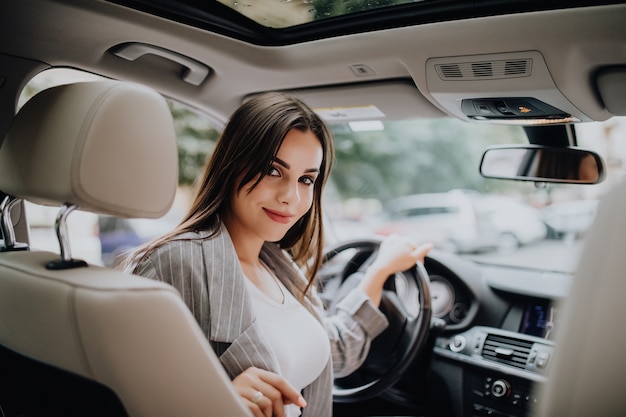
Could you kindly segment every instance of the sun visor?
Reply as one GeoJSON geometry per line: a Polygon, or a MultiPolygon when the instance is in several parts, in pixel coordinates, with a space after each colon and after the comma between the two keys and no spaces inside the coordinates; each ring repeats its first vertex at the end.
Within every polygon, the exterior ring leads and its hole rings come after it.
{"type": "Polygon", "coordinates": [[[602,100],[608,111],[612,114],[618,116],[626,116],[626,67],[615,67],[613,68],[608,68],[600,71],[597,77],[597,87],[602,100]]]}
{"type": "Polygon", "coordinates": [[[417,117],[441,117],[445,115],[420,93],[412,80],[399,79],[389,81],[346,84],[305,89],[298,89],[286,91],[302,100],[313,109],[329,124],[372,120],[398,120],[417,117]]]}

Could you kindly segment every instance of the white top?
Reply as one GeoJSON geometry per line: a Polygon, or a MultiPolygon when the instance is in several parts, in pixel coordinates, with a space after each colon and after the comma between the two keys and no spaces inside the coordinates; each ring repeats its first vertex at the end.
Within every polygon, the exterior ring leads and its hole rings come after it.
{"type": "MultiPolygon", "coordinates": [[[[328,335],[323,327],[295,298],[283,285],[279,284],[285,296],[285,302],[281,304],[267,296],[250,281],[246,279],[259,326],[276,356],[280,367],[280,373],[296,390],[300,391],[318,377],[326,365],[330,354],[330,344],[328,335]]],[[[301,416],[300,408],[294,405],[288,405],[285,413],[289,417],[301,416]]]]}

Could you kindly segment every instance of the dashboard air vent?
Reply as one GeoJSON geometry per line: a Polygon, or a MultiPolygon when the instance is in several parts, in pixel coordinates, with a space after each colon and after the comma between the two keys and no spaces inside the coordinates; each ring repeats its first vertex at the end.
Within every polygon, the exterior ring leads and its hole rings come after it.
{"type": "Polygon", "coordinates": [[[521,59],[471,62],[436,64],[435,68],[439,76],[443,80],[474,80],[497,79],[512,78],[530,76],[532,68],[532,59],[528,58],[521,59]]]}
{"type": "Polygon", "coordinates": [[[524,369],[527,363],[529,355],[533,345],[533,342],[493,334],[489,334],[486,339],[483,347],[482,354],[483,358],[519,368],[524,369]]]}

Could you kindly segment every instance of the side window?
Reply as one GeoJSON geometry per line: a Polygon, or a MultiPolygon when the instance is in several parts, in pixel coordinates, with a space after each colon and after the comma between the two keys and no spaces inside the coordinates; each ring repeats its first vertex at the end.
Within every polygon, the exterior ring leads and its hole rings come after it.
{"type": "MultiPolygon", "coordinates": [[[[160,219],[125,219],[108,216],[102,216],[77,210],[68,219],[68,227],[72,256],[99,265],[114,266],[122,254],[142,243],[174,228],[179,222],[189,206],[195,179],[201,171],[207,157],[211,154],[219,133],[219,128],[202,116],[180,103],[167,99],[168,105],[172,113],[177,136],[179,157],[179,184],[176,199],[171,210],[160,219]]],[[[58,252],[59,247],[54,229],[54,224],[59,208],[38,205],[26,202],[25,206],[30,230],[30,245],[34,248],[58,252]]],[[[33,78],[24,88],[18,102],[18,107],[22,106],[33,96],[44,89],[63,84],[104,79],[100,76],[72,69],[58,68],[44,71],[33,78]]]]}

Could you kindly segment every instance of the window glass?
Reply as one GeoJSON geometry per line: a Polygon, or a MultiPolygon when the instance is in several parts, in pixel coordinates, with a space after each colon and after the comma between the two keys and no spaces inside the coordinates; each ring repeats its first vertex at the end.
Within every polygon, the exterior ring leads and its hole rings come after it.
{"type": "Polygon", "coordinates": [[[326,196],[328,240],[331,244],[344,239],[398,233],[410,235],[416,242],[429,241],[439,248],[484,262],[557,271],[573,271],[579,259],[584,237],[594,219],[599,199],[625,177],[623,161],[626,157],[626,117],[616,117],[604,122],[575,125],[578,146],[598,152],[607,165],[606,181],[596,185],[550,184],[487,179],[480,176],[478,168],[485,146],[528,142],[521,127],[485,124],[472,124],[453,119],[423,119],[384,123],[384,129],[370,132],[352,132],[348,125],[332,125],[337,147],[337,159],[326,196]]]}
{"type": "Polygon", "coordinates": [[[421,0],[345,0],[341,1],[331,0],[269,0],[264,1],[244,0],[219,0],[220,2],[245,16],[266,27],[281,28],[289,27],[314,21],[366,11],[401,4],[418,2],[421,0]]]}

